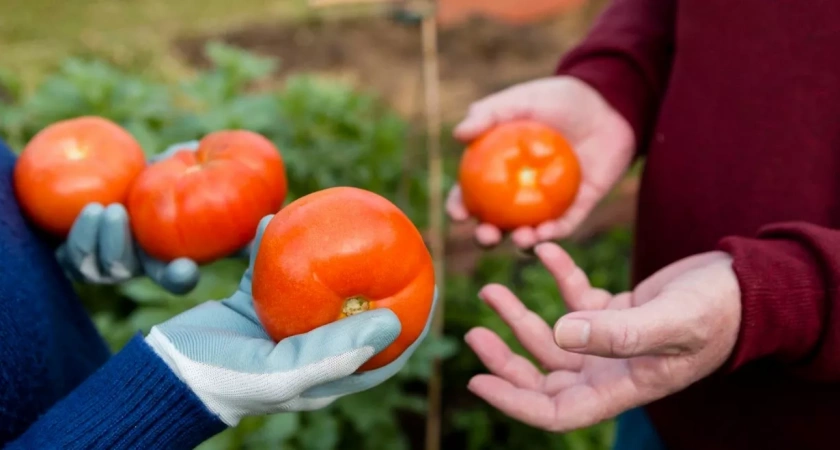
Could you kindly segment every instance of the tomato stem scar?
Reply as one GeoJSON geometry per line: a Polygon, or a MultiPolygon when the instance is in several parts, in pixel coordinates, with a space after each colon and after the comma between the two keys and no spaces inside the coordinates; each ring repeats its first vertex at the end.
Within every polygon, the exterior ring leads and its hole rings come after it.
{"type": "Polygon", "coordinates": [[[365,298],[361,296],[354,296],[345,300],[342,309],[342,314],[347,317],[366,311],[370,309],[370,305],[369,301],[365,298]]]}

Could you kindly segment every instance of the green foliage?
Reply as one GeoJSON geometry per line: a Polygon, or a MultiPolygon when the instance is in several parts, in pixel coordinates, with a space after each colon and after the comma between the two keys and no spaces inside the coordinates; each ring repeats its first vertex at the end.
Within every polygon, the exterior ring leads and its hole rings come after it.
{"type": "MultiPolygon", "coordinates": [[[[380,193],[398,204],[422,229],[426,220],[425,157],[413,151],[420,144],[409,138],[410,125],[373,97],[327,80],[306,76],[288,78],[281,90],[258,90],[253,87],[277,71],[277,63],[216,43],[206,49],[211,66],[177,85],[167,85],[123,71],[101,61],[68,59],[30,95],[24,95],[20,81],[6,72],[0,74],[0,135],[14,148],[21,149],[34,134],[52,122],[82,115],[98,115],[110,118],[130,130],[151,156],[176,142],[195,139],[220,128],[244,128],[259,132],[275,142],[286,161],[291,199],[331,186],[356,186],[380,193]]],[[[464,389],[471,375],[485,371],[475,355],[459,342],[466,331],[479,324],[495,331],[518,352],[522,351],[511,332],[492,311],[475,298],[479,288],[490,281],[510,285],[527,305],[551,323],[564,312],[556,286],[547,271],[530,259],[490,253],[483,256],[475,275],[446,277],[446,337],[426,340],[402,372],[376,389],[341,399],[328,408],[314,412],[251,418],[205,443],[200,449],[322,449],[409,450],[422,444],[426,406],[425,386],[430,374],[430,361],[436,357],[445,358],[444,444],[446,448],[487,449],[517,448],[528,449],[547,448],[581,450],[608,448],[612,434],[611,423],[563,435],[545,433],[517,423],[478,401],[464,389]]],[[[120,349],[131,336],[204,301],[226,297],[234,291],[247,262],[241,260],[224,260],[202,267],[201,283],[185,297],[168,294],[144,278],[116,287],[78,285],[78,289],[97,326],[114,350],[120,349]]],[[[628,232],[620,230],[589,244],[567,247],[597,285],[616,291],[626,288],[628,232]]],[[[452,154],[444,164],[451,173],[457,161],[452,154]]]]}

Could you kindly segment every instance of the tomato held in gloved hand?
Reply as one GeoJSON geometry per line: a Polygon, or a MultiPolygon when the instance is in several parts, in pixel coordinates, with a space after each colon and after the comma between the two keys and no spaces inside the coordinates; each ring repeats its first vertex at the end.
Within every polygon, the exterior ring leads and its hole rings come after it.
{"type": "Polygon", "coordinates": [[[462,157],[459,172],[459,181],[463,203],[469,213],[480,221],[494,225],[501,230],[508,231],[525,226],[534,226],[561,216],[573,203],[580,187],[582,176],[581,169],[575,153],[561,134],[548,126],[534,120],[515,120],[493,127],[468,146],[462,157]]]}
{"type": "Polygon", "coordinates": [[[145,156],[140,145],[129,132],[108,119],[92,116],[84,116],[57,122],[43,129],[32,138],[21,153],[16,163],[14,174],[15,193],[23,212],[36,226],[58,237],[66,237],[78,216],[87,205],[94,203],[106,205],[124,202],[135,179],[146,166],[145,156]]]}
{"type": "Polygon", "coordinates": [[[185,256],[200,264],[230,255],[248,245],[261,218],[276,212],[282,207],[287,191],[287,186],[284,163],[278,150],[268,139],[254,132],[243,130],[224,130],[209,134],[199,141],[197,149],[177,151],[170,157],[149,166],[137,179],[129,195],[127,206],[135,239],[150,256],[166,261],[185,256]]]}
{"type": "Polygon", "coordinates": [[[386,199],[369,191],[348,187],[337,187],[316,192],[294,201],[273,217],[263,234],[254,265],[252,288],[255,310],[268,335],[277,341],[308,332],[322,326],[368,310],[390,309],[401,322],[401,332],[394,342],[361,366],[360,371],[368,371],[382,367],[394,361],[416,342],[427,325],[435,296],[435,277],[432,259],[419,232],[402,211],[386,199]]]}

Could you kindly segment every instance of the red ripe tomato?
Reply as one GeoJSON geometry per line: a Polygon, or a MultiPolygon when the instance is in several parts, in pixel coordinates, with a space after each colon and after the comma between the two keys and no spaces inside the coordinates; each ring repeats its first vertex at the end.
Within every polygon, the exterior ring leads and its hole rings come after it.
{"type": "Polygon", "coordinates": [[[52,234],[63,237],[67,235],[80,212],[88,203],[97,202],[105,205],[124,202],[132,183],[146,165],[145,156],[139,143],[122,127],[104,118],[91,116],[86,116],[57,122],[43,129],[32,138],[20,154],[14,170],[14,184],[16,196],[25,215],[37,226],[52,234]]]}
{"type": "Polygon", "coordinates": [[[435,277],[431,256],[418,230],[398,207],[379,195],[358,188],[338,187],[316,192],[294,201],[273,217],[263,234],[254,265],[252,284],[255,310],[267,333],[276,341],[306,332],[356,313],[379,308],[389,308],[399,319],[402,326],[401,333],[392,344],[363,364],[359,371],[376,369],[394,361],[419,337],[428,320],[434,295],[435,277]]]}
{"type": "Polygon", "coordinates": [[[574,152],[562,135],[550,127],[532,120],[516,120],[499,125],[491,129],[468,146],[462,157],[459,170],[459,179],[464,205],[471,214],[482,222],[493,224],[503,230],[510,230],[524,226],[535,226],[543,222],[560,217],[575,200],[582,178],[581,168],[574,152]]]}
{"type": "Polygon", "coordinates": [[[134,235],[139,245],[150,255],[161,260],[168,261],[181,257],[191,258],[198,263],[205,263],[228,255],[240,249],[250,242],[262,217],[276,212],[282,207],[287,191],[287,185],[284,162],[277,148],[266,138],[256,133],[244,130],[224,130],[209,134],[202,139],[196,151],[184,150],[150,166],[138,177],[129,195],[127,206],[134,235]]]}

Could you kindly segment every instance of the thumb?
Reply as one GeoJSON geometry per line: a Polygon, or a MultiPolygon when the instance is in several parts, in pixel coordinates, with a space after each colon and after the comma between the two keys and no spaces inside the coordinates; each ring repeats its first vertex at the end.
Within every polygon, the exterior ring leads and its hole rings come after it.
{"type": "Polygon", "coordinates": [[[401,323],[397,316],[389,309],[377,309],[348,317],[320,327],[306,333],[281,340],[268,355],[269,364],[275,369],[289,370],[291,365],[300,368],[311,366],[315,371],[338,372],[337,376],[327,376],[327,378],[338,378],[352,374],[369,359],[389,346],[401,333],[401,323]]]}
{"type": "Polygon", "coordinates": [[[250,244],[249,259],[249,268],[253,269],[256,258],[257,253],[260,246],[263,235],[266,229],[274,216],[274,214],[270,214],[263,217],[258,224],[257,230],[256,230],[254,238],[250,244]]]}
{"type": "Polygon", "coordinates": [[[555,324],[554,331],[555,341],[561,348],[572,352],[612,358],[626,358],[650,355],[674,355],[692,351],[702,345],[702,340],[694,323],[684,314],[680,314],[675,307],[676,302],[653,301],[640,306],[624,309],[573,312],[563,317],[555,324]]]}
{"type": "Polygon", "coordinates": [[[478,137],[495,123],[494,115],[485,108],[483,109],[471,109],[467,116],[454,128],[453,133],[456,138],[462,141],[471,141],[478,137]]]}
{"type": "Polygon", "coordinates": [[[179,258],[169,262],[160,261],[148,255],[138,246],[135,250],[138,258],[145,274],[154,282],[166,290],[175,295],[184,295],[190,292],[197,286],[200,276],[200,271],[198,266],[193,260],[186,258],[179,258]]]}

